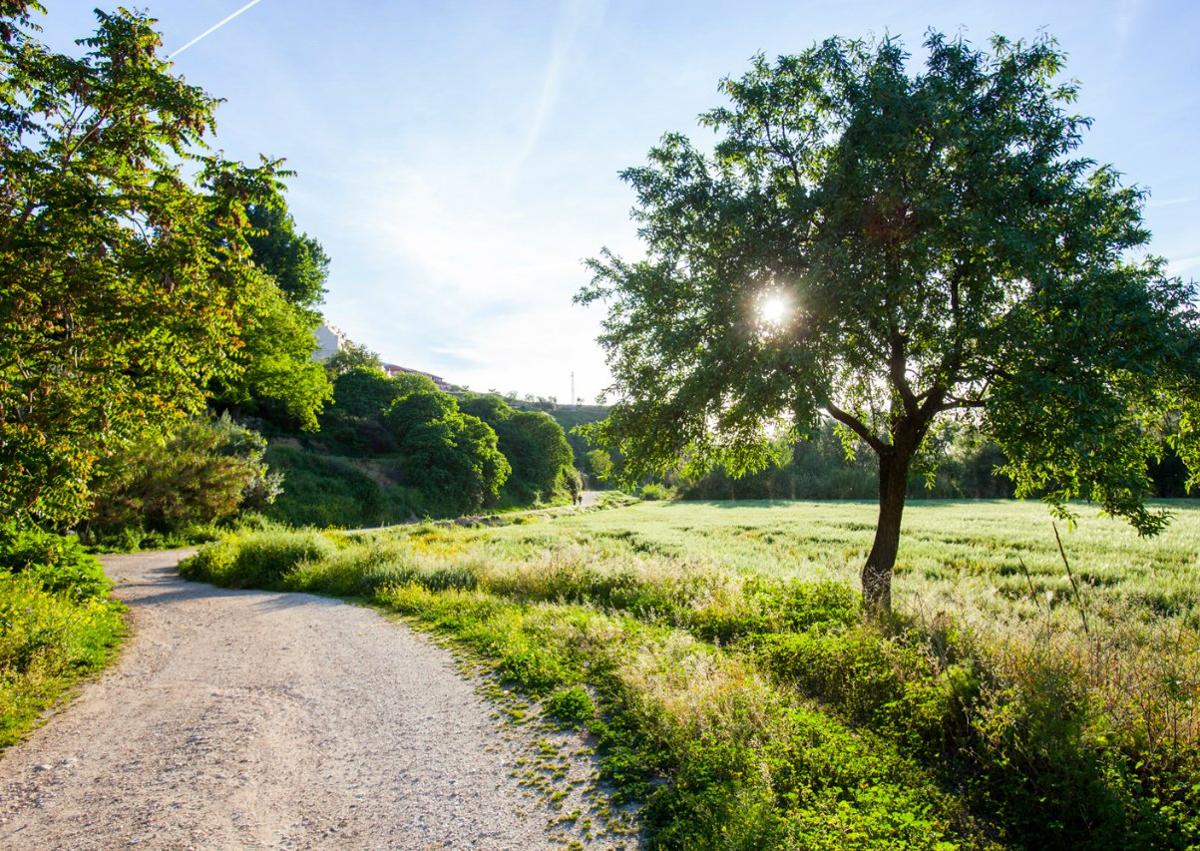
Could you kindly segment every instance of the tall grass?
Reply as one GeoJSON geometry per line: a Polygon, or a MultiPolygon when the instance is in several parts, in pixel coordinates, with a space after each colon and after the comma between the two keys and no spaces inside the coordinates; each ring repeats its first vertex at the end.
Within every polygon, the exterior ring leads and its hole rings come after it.
{"type": "Polygon", "coordinates": [[[124,633],[123,607],[108,597],[111,586],[94,558],[86,554],[74,539],[0,524],[0,748],[16,742],[35,725],[43,712],[80,678],[104,665],[124,633]]]}
{"type": "Polygon", "coordinates": [[[1117,525],[1087,518],[1064,541],[1080,584],[1076,599],[1044,516],[1035,505],[962,503],[913,506],[897,575],[898,617],[885,628],[863,622],[850,577],[870,540],[869,505],[658,504],[496,528],[418,527],[365,536],[330,535],[299,557],[294,544],[246,539],[204,550],[187,569],[192,576],[243,582],[225,552],[279,551],[267,581],[275,587],[366,597],[452,636],[521,689],[550,700],[580,687],[595,697],[596,714],[586,721],[601,738],[604,770],[627,794],[644,799],[646,824],[659,847],[872,847],[1185,848],[1200,843],[1200,763],[1197,756],[1200,686],[1195,575],[1200,512],[1180,505],[1180,522],[1160,540],[1139,542],[1117,525]],[[1084,632],[1077,601],[1088,607],[1090,628],[1084,632]]]}

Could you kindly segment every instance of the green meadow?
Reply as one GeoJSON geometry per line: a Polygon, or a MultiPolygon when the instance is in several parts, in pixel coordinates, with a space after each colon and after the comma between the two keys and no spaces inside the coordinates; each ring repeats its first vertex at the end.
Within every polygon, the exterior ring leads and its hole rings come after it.
{"type": "MultiPolygon", "coordinates": [[[[617,511],[569,517],[544,526],[495,529],[472,538],[496,557],[539,555],[568,544],[593,547],[597,541],[624,542],[630,556],[658,555],[671,558],[663,569],[709,569],[768,575],[806,581],[836,580],[855,584],[873,537],[877,506],[873,501],[755,502],[646,502],[617,511]]],[[[1051,517],[1041,504],[1016,501],[915,501],[906,508],[894,592],[898,607],[910,614],[929,616],[951,610],[975,626],[988,630],[1042,628],[1048,619],[1056,630],[1071,632],[1082,625],[1069,576],[1056,543],[1051,517]]],[[[1128,524],[1098,515],[1093,508],[1078,506],[1075,528],[1058,523],[1064,551],[1076,579],[1084,607],[1094,620],[1127,625],[1130,618],[1156,627],[1175,620],[1196,627],[1200,612],[1200,503],[1180,500],[1157,503],[1173,514],[1173,523],[1159,537],[1140,537],[1128,524]]]]}

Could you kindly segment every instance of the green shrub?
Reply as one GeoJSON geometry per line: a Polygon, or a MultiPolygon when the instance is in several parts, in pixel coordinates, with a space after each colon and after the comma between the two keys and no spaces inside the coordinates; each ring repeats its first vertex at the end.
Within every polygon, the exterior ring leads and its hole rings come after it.
{"type": "Polygon", "coordinates": [[[671,489],[661,483],[651,482],[642,486],[639,491],[639,495],[643,500],[652,501],[657,501],[673,499],[675,495],[671,489]]]}
{"type": "Polygon", "coordinates": [[[179,571],[185,578],[199,579],[237,588],[258,587],[272,588],[281,587],[283,580],[303,563],[320,561],[333,555],[337,548],[329,538],[314,530],[288,530],[275,528],[266,530],[240,533],[203,548],[194,556],[180,563],[179,571]]]}
{"type": "Polygon", "coordinates": [[[592,699],[585,689],[579,686],[556,690],[546,700],[543,708],[546,715],[565,726],[581,725],[593,719],[596,713],[596,708],[592,699]]]}
{"type": "Polygon", "coordinates": [[[468,565],[431,566],[420,564],[390,547],[368,543],[347,545],[325,559],[301,563],[297,569],[286,576],[286,587],[290,590],[305,591],[343,596],[368,597],[380,588],[391,585],[415,584],[434,591],[453,589],[471,590],[477,586],[478,578],[468,565]]]}
{"type": "Polygon", "coordinates": [[[124,632],[121,604],[107,598],[111,585],[97,560],[83,551],[77,539],[32,529],[21,529],[10,523],[0,525],[0,748],[13,743],[35,724],[41,713],[82,676],[102,666],[124,632]]]}
{"type": "Polygon", "coordinates": [[[119,542],[126,550],[180,538],[183,531],[231,519],[241,510],[259,510],[272,502],[280,491],[279,475],[270,473],[263,459],[266,443],[262,436],[224,416],[216,419],[196,418],[187,421],[165,440],[147,438],[125,447],[99,464],[92,486],[94,496],[86,526],[88,537],[102,543],[119,542]]]}
{"type": "Polygon", "coordinates": [[[64,594],[76,601],[106,597],[112,587],[98,561],[86,552],[75,537],[46,532],[32,527],[24,528],[9,523],[0,525],[0,572],[22,576],[34,581],[47,591],[64,594]]]}

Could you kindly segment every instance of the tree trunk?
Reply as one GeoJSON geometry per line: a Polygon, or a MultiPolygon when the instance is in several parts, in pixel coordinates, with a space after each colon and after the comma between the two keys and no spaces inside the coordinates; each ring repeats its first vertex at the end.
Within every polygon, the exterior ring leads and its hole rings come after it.
{"type": "Polygon", "coordinates": [[[893,569],[897,554],[911,457],[911,453],[893,450],[879,459],[879,513],[874,541],[861,575],[864,605],[869,616],[876,618],[891,612],[891,583],[893,569]]]}

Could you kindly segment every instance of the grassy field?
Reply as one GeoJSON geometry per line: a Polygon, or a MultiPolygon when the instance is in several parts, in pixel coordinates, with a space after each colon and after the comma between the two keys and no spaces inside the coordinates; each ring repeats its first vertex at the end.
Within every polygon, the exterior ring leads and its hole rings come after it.
{"type": "Polygon", "coordinates": [[[1083,507],[1077,528],[1061,530],[1073,584],[1042,506],[1009,502],[914,502],[907,511],[896,580],[896,620],[883,626],[862,621],[855,577],[871,538],[875,507],[865,503],[657,503],[486,527],[423,525],[362,535],[275,530],[232,536],[185,565],[187,575],[225,584],[278,587],[366,598],[450,639],[553,715],[591,728],[617,799],[641,800],[644,826],[653,846],[675,848],[1200,848],[1200,506],[1179,502],[1167,533],[1149,541],[1083,507]]]}
{"type": "MultiPolygon", "coordinates": [[[[622,510],[565,518],[546,528],[503,528],[476,535],[471,539],[496,558],[537,558],[568,545],[587,546],[606,541],[620,542],[631,556],[655,555],[669,559],[670,567],[760,574],[809,581],[837,580],[855,584],[873,537],[876,507],[872,502],[646,502],[622,510]]],[[[931,616],[944,609],[980,627],[1008,629],[1033,624],[1041,628],[1048,614],[1056,629],[1074,630],[1080,623],[1069,578],[1056,544],[1049,514],[1039,503],[1004,501],[913,501],[906,510],[895,583],[896,606],[903,611],[931,616]]],[[[1096,620],[1125,623],[1129,617],[1156,627],[1178,620],[1196,627],[1200,618],[1200,503],[1163,502],[1176,517],[1166,532],[1155,538],[1140,538],[1131,527],[1082,507],[1075,530],[1059,525],[1066,555],[1081,586],[1083,601],[1096,620]]]]}

